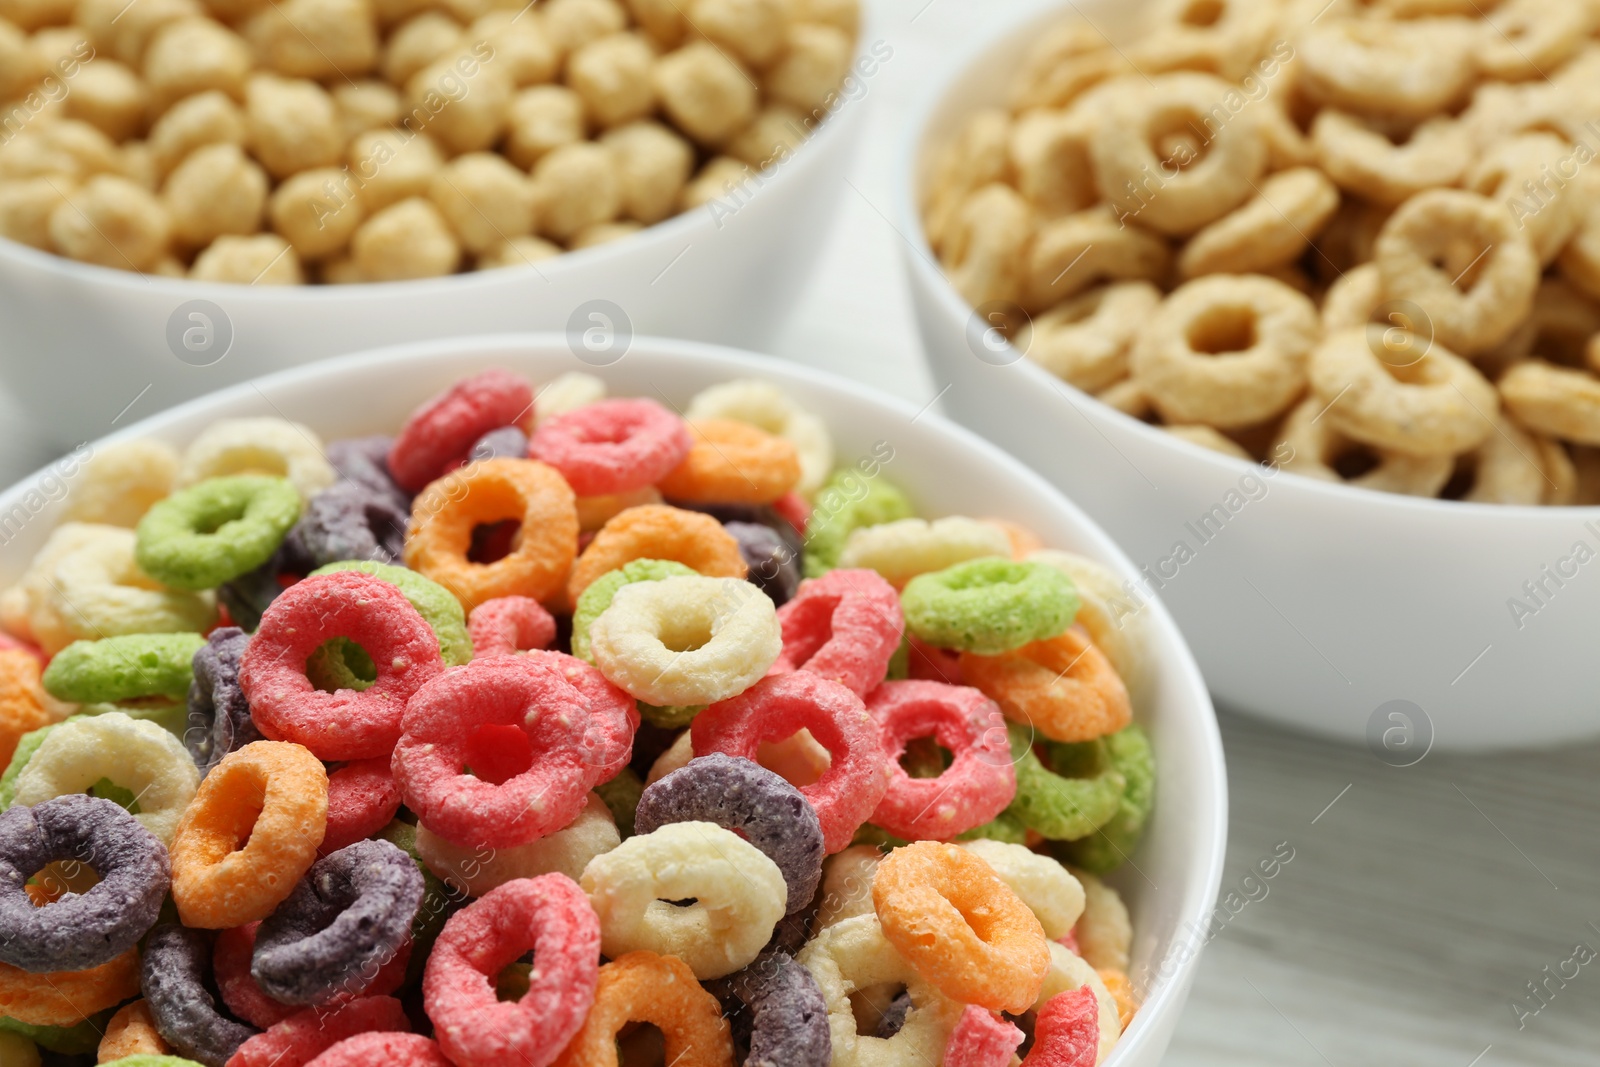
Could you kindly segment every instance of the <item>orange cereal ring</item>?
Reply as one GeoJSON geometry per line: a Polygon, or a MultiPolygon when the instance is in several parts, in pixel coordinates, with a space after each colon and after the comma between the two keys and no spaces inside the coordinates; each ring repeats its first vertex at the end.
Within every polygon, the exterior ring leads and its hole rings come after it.
{"type": "Polygon", "coordinates": [[[702,419],[688,423],[694,443],[685,459],[656,485],[665,497],[696,503],[770,503],[792,489],[800,478],[801,471],[797,449],[788,441],[744,422],[727,419],[702,419]]]}
{"type": "Polygon", "coordinates": [[[126,1057],[138,1055],[164,1056],[172,1053],[172,1048],[160,1035],[156,1028],[153,1017],[145,1000],[138,999],[122,1007],[110,1019],[98,1047],[97,1058],[99,1063],[111,1063],[126,1057]]]}
{"type": "Polygon", "coordinates": [[[964,652],[960,655],[963,680],[994,700],[1008,719],[1030,725],[1050,739],[1065,742],[1084,742],[1119,731],[1132,721],[1131,704],[1126,687],[1107,657],[1080,628],[1072,628],[1055,637],[1031,643],[1001,655],[985,656],[964,652]]]}
{"type": "Polygon", "coordinates": [[[887,939],[915,970],[953,1000],[999,1011],[1022,1013],[1035,1004],[1050,966],[1049,946],[1037,917],[979,856],[955,845],[921,841],[894,850],[879,863],[873,878],[872,895],[879,922],[887,939]]]}
{"type": "Polygon", "coordinates": [[[1123,970],[1112,968],[1104,968],[1097,971],[1106,988],[1116,1003],[1121,1031],[1126,1031],[1138,1009],[1129,977],[1123,970]]]}
{"type": "Polygon", "coordinates": [[[172,896],[184,926],[203,929],[228,929],[266,918],[287,897],[315,860],[326,829],[328,782],[325,766],[301,745],[285,742],[259,741],[230,753],[207,775],[178,826],[169,850],[172,867],[172,896]]]}
{"type": "Polygon", "coordinates": [[[475,462],[429,484],[415,500],[405,543],[405,563],[453,593],[467,612],[488,600],[516,594],[543,601],[558,593],[576,554],[579,530],[574,491],[554,468],[534,460],[501,458],[475,462]],[[521,522],[514,549],[502,558],[488,564],[469,560],[475,528],[508,520],[521,522]]]}
{"type": "Polygon", "coordinates": [[[1024,559],[1033,552],[1043,549],[1044,544],[1037,534],[1027,527],[1007,519],[995,517],[989,517],[982,520],[985,524],[999,529],[1005,534],[1010,546],[1011,558],[1019,560],[1024,559]]]}
{"type": "Polygon", "coordinates": [[[21,735],[48,725],[51,717],[45,709],[45,694],[40,683],[41,671],[39,660],[31,653],[21,648],[0,648],[0,767],[10,763],[21,735]]]}
{"type": "Polygon", "coordinates": [[[735,538],[712,516],[664,505],[645,505],[626,509],[605,524],[577,560],[568,583],[568,593],[574,602],[595,579],[632,561],[641,558],[675,561],[709,577],[745,578],[749,570],[735,538]]]}
{"type": "Polygon", "coordinates": [[[96,967],[78,971],[31,973],[0,962],[0,1015],[31,1026],[71,1027],[138,994],[140,986],[140,966],[138,949],[134,948],[96,967]]]}
{"type": "Polygon", "coordinates": [[[676,956],[662,956],[646,951],[632,951],[601,967],[593,1005],[583,1026],[556,1061],[554,1067],[618,1067],[617,1033],[629,1022],[648,1022],[663,1031],[666,1063],[678,1067],[733,1067],[732,1036],[718,1000],[701,986],[689,966],[676,956]]]}

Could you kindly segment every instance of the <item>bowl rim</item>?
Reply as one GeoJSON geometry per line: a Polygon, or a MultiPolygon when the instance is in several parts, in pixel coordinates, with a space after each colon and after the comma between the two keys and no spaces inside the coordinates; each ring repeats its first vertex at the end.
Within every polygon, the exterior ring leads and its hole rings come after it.
{"type": "MultiPolygon", "coordinates": [[[[1202,810],[1207,803],[1215,816],[1189,835],[1190,884],[1202,887],[1191,908],[1175,912],[1172,937],[1149,962],[1155,973],[1141,1009],[1155,1019],[1175,1010],[1188,995],[1205,944],[1204,935],[1216,906],[1227,852],[1229,813],[1226,760],[1213,701],[1182,631],[1158,596],[1144,598],[1154,614],[1153,626],[1175,653],[1170,667],[1177,682],[1174,701],[1190,708],[1202,751],[1191,753],[1199,770],[1192,788],[1202,810]]],[[[756,376],[782,384],[785,379],[883,410],[888,415],[929,424],[921,431],[948,438],[986,465],[1000,466],[1086,532],[1094,554],[1122,579],[1134,580],[1139,572],[1131,560],[1104,529],[1065,494],[1018,459],[968,429],[936,413],[856,381],[811,367],[710,343],[636,335],[628,353],[648,360],[651,353],[707,365],[735,376],[756,376]]],[[[250,399],[271,398],[279,390],[305,387],[333,374],[406,362],[441,363],[451,358],[504,356],[508,349],[569,350],[566,336],[558,332],[494,334],[420,341],[371,349],[291,368],[232,385],[156,413],[89,443],[97,447],[163,433],[216,407],[250,399]]],[[[52,467],[48,464],[0,492],[0,515],[9,511],[52,467]]],[[[1133,1035],[1126,1043],[1134,1050],[1158,1038],[1158,1027],[1150,1026],[1133,1035]]],[[[1192,892],[1188,885],[1177,891],[1179,898],[1192,892]]]]}
{"type": "MultiPolygon", "coordinates": [[[[929,246],[920,210],[919,165],[929,145],[933,113],[948,103],[955,87],[982,58],[1003,45],[1076,12],[1113,7],[1113,0],[1069,0],[1049,7],[1022,12],[972,39],[953,57],[940,74],[921,87],[901,134],[892,174],[893,212],[907,247],[902,255],[915,283],[934,296],[952,320],[969,318],[974,310],[952,285],[929,246]]],[[[1432,519],[1449,513],[1500,522],[1563,522],[1576,518],[1591,521],[1600,514],[1600,505],[1506,505],[1415,497],[1319,480],[1279,468],[1278,473],[1291,475],[1287,490],[1325,496],[1330,503],[1360,502],[1432,519]]],[[[1079,414],[1096,416],[1156,447],[1165,448],[1234,478],[1266,465],[1221,454],[1162,431],[1107,404],[1043,369],[1018,351],[1015,361],[997,369],[1021,368],[1019,372],[1037,389],[1054,388],[1068,404],[1089,408],[1079,414]]],[[[1148,4],[1152,0],[1127,0],[1131,5],[1148,4]]]]}
{"type": "MultiPolygon", "coordinates": [[[[167,277],[78,261],[0,236],[0,259],[26,270],[54,275],[78,285],[130,290],[149,285],[151,294],[213,300],[224,298],[260,303],[331,300],[392,294],[404,298],[419,298],[538,278],[550,281],[549,274],[562,276],[688,238],[704,237],[707,226],[720,226],[710,209],[715,200],[656,222],[623,239],[571,251],[543,260],[488,270],[461,271],[438,277],[378,282],[268,286],[167,277]]],[[[759,181],[758,192],[778,182],[785,186],[803,180],[791,163],[796,158],[810,159],[821,152],[810,149],[849,137],[851,129],[860,123],[870,91],[853,98],[839,94],[840,103],[825,115],[800,146],[775,165],[751,171],[746,183],[759,181]]],[[[872,5],[864,5],[846,78],[855,74],[855,65],[870,54],[882,21],[872,5]]]]}

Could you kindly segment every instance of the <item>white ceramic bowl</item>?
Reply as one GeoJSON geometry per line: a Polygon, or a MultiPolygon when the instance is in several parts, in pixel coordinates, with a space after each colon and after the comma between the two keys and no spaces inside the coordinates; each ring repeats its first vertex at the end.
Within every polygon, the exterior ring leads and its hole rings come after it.
{"type": "MultiPolygon", "coordinates": [[[[857,89],[793,155],[716,203],[673,217],[627,239],[527,266],[416,281],[346,286],[252,287],[152,277],[84,264],[0,239],[0,377],[32,416],[36,433],[63,448],[108,432],[119,424],[239,381],[360,348],[431,338],[524,330],[627,330],[763,348],[799,294],[829,229],[871,93],[872,74],[853,74],[857,89]]],[[[859,71],[877,71],[872,20],[863,19],[856,61],[859,71]]]]}
{"type": "MultiPolygon", "coordinates": [[[[1193,978],[1199,948],[1214,905],[1225,848],[1227,805],[1224,760],[1214,714],[1197,669],[1174,623],[1159,605],[1152,605],[1149,620],[1156,668],[1139,712],[1157,755],[1156,806],[1149,831],[1129,864],[1112,879],[1127,897],[1136,930],[1132,975],[1148,990],[1145,1006],[1109,1063],[1122,1067],[1154,1067],[1166,1047],[1193,978]]],[[[841,464],[872,454],[878,441],[894,449],[883,475],[905,489],[923,514],[1002,515],[1031,527],[1051,546],[1070,548],[1130,577],[1134,572],[1126,557],[1080,510],[1007,454],[958,427],[858,385],[814,371],[700,343],[637,339],[627,358],[597,371],[615,395],[656,396],[681,407],[697,390],[734,377],[761,376],[825,419],[833,432],[841,464]]],[[[293,369],[194,400],[113,434],[96,445],[137,437],[155,437],[181,447],[217,417],[283,415],[306,423],[326,439],[394,430],[417,404],[459,377],[492,365],[506,366],[542,383],[563,371],[586,368],[574,359],[563,336],[546,334],[428,342],[380,350],[293,369]]],[[[51,503],[23,525],[0,550],[0,584],[12,583],[53,527],[58,504],[51,503]]],[[[0,494],[0,516],[24,506],[29,493],[58,484],[48,469],[0,494]]]]}
{"type": "MultiPolygon", "coordinates": [[[[1600,734],[1600,658],[1593,651],[1595,621],[1600,618],[1600,563],[1578,563],[1600,554],[1600,508],[1537,509],[1421,500],[1331,485],[1262,468],[1196,447],[1095,401],[1004,346],[989,349],[969,305],[950,287],[926,243],[915,196],[925,162],[972,110],[1001,103],[1018,59],[1056,12],[1002,28],[935,85],[910,125],[897,183],[897,224],[911,245],[905,257],[918,323],[947,412],[1030,464],[1100,521],[1145,572],[1130,595],[1162,597],[1184,628],[1219,704],[1307,731],[1370,744],[1385,761],[1399,765],[1425,754],[1429,745],[1464,750],[1541,746],[1600,734]]],[[[1078,6],[1114,39],[1136,15],[1140,4],[1085,0],[1078,6]]]]}

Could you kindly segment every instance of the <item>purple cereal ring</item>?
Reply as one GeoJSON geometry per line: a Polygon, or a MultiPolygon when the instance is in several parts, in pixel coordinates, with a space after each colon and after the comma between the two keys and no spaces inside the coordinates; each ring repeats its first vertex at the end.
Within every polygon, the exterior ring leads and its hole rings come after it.
{"type": "Polygon", "coordinates": [[[193,679],[188,696],[188,723],[184,740],[203,777],[223,758],[236,749],[263,738],[252,719],[248,702],[238,682],[239,664],[250,638],[239,627],[219,627],[208,635],[207,642],[193,656],[193,679]]]}
{"type": "Polygon", "coordinates": [[[410,511],[411,497],[396,482],[388,468],[388,456],[395,439],[387,434],[366,437],[346,439],[330,442],[326,447],[326,458],[342,479],[362,485],[386,497],[401,511],[410,511]]]}
{"type": "Polygon", "coordinates": [[[251,968],[252,977],[269,996],[286,1004],[306,1005],[323,1003],[339,995],[357,995],[376,978],[379,969],[402,950],[423,897],[424,878],[416,864],[403,850],[383,839],[357,841],[317,861],[288,897],[259,927],[251,968]]]}
{"type": "Polygon", "coordinates": [[[809,970],[785,953],[768,951],[757,957],[751,964],[730,979],[730,991],[751,1010],[749,1052],[744,1067],[828,1067],[832,1055],[827,1006],[821,990],[809,970]]]}
{"type": "Polygon", "coordinates": [[[408,515],[406,511],[394,506],[393,498],[353,481],[342,481],[312,496],[295,529],[313,568],[344,560],[368,560],[393,564],[401,561],[408,515]]]}
{"type": "Polygon", "coordinates": [[[913,1005],[908,992],[902,990],[891,1000],[876,1024],[873,1035],[882,1039],[892,1038],[902,1029],[913,1005]]]}
{"type": "Polygon", "coordinates": [[[315,567],[304,543],[301,523],[297,521],[272,557],[259,567],[220,586],[217,591],[218,598],[237,625],[252,633],[258,626],[262,615],[285,587],[279,577],[288,575],[298,578],[310,572],[315,567]]]}
{"type": "Polygon", "coordinates": [[[528,459],[529,437],[517,426],[505,426],[490,431],[479,438],[469,451],[467,463],[490,459],[501,458],[528,459]]]}
{"type": "Polygon", "coordinates": [[[797,912],[811,902],[820,878],[825,847],[817,813],[799,790],[781,777],[750,759],[714,753],[692,759],[677,771],[669,773],[643,791],[635,815],[635,833],[642,835],[670,822],[707,821],[738,831],[777,865],[789,889],[785,914],[797,912]]]}
{"type": "Polygon", "coordinates": [[[104,964],[132,948],[156,921],[170,882],[170,866],[164,845],[116,802],[71,793],[28,807],[15,806],[0,814],[0,961],[32,973],[83,970],[104,964]],[[70,893],[39,908],[25,891],[26,881],[56,860],[80,863],[92,868],[101,880],[83,894],[70,893]]]}
{"type": "Polygon", "coordinates": [[[800,558],[773,527],[757,523],[729,521],[723,524],[725,530],[734,537],[748,568],[747,579],[767,594],[776,606],[781,606],[794,596],[801,580],[800,558]]]}
{"type": "Polygon", "coordinates": [[[173,923],[159,925],[150,933],[141,956],[141,990],[160,1036],[181,1055],[211,1067],[223,1067],[243,1043],[259,1031],[222,1014],[209,987],[211,946],[208,934],[173,923]]]}
{"type": "Polygon", "coordinates": [[[710,515],[725,525],[736,522],[757,524],[771,528],[784,541],[798,561],[804,550],[804,537],[795,528],[793,524],[771,505],[738,504],[734,503],[711,504],[668,499],[667,504],[684,509],[697,511],[710,515]]]}

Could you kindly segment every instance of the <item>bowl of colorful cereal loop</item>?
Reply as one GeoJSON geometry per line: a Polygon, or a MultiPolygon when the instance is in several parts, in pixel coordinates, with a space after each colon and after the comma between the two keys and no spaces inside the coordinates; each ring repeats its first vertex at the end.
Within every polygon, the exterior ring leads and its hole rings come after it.
{"type": "Polygon", "coordinates": [[[634,333],[657,333],[762,348],[798,293],[824,238],[874,81],[894,54],[851,0],[775,3],[584,0],[370,4],[363,0],[269,4],[182,0],[126,15],[108,5],[25,5],[0,16],[0,321],[0,375],[45,436],[63,447],[101,435],[118,423],[260,374],[377,344],[502,330],[570,330],[601,361],[634,333]]]}
{"type": "Polygon", "coordinates": [[[1129,607],[1159,596],[1184,626],[1214,694],[1224,705],[1322,736],[1367,743],[1385,763],[1413,763],[1433,747],[1467,750],[1544,746],[1600,734],[1592,699],[1600,670],[1585,641],[1600,589],[1588,572],[1600,552],[1600,304],[1589,164],[1600,145],[1600,24],[1591,5],[1473,5],[1158,0],[1140,4],[1087,3],[1001,28],[929,91],[902,155],[898,216],[920,330],[948,412],[1030,464],[1105,525],[1139,567],[1123,594],[1129,607]],[[1539,43],[1509,45],[1524,21],[1539,43]]]}
{"type": "Polygon", "coordinates": [[[189,402],[95,442],[0,496],[3,513],[27,516],[0,551],[0,882],[0,1047],[175,1057],[213,1067],[300,1063],[587,1064],[660,1031],[656,1059],[716,1065],[780,1055],[817,1067],[865,1055],[954,1061],[978,1047],[1031,1047],[1042,1061],[1151,1067],[1162,1057],[1193,979],[1225,852],[1226,777],[1215,718],[1196,665],[1159,601],[1119,617],[1116,598],[1134,567],[1081,511],[1018,462],[961,428],[847,381],[704,343],[636,338],[631,357],[598,369],[577,359],[560,333],[414,343],[297,367],[189,402]]]}

